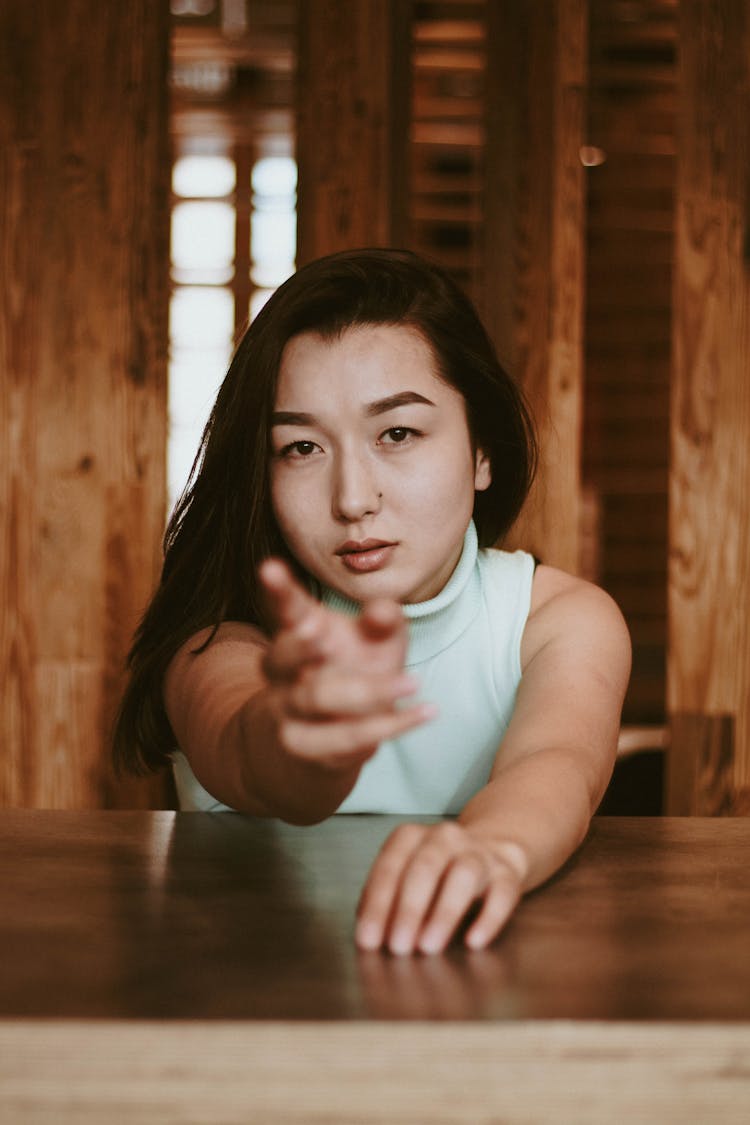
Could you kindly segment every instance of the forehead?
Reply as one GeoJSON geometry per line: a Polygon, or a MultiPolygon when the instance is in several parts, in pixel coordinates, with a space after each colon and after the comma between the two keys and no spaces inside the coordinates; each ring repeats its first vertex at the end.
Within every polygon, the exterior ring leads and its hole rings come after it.
{"type": "Polygon", "coordinates": [[[338,392],[361,393],[374,398],[380,391],[391,393],[395,390],[429,388],[434,394],[458,394],[438,373],[438,367],[432,348],[417,329],[404,325],[362,325],[345,329],[341,334],[328,338],[312,332],[300,334],[289,341],[282,354],[276,396],[277,405],[291,396],[304,395],[327,395],[338,392]]]}

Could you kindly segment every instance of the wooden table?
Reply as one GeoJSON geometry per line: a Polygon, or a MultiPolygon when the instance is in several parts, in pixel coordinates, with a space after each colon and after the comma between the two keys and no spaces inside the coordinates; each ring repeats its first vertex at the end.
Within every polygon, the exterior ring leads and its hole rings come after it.
{"type": "Polygon", "coordinates": [[[295,828],[231,814],[1,811],[0,816],[0,1122],[225,1122],[440,1123],[665,1121],[746,1122],[750,1119],[750,820],[596,818],[584,845],[558,876],[523,902],[501,940],[489,951],[471,954],[457,945],[443,956],[401,958],[356,952],[352,940],[354,906],[368,867],[396,818],[338,816],[315,828],[295,828]]]}

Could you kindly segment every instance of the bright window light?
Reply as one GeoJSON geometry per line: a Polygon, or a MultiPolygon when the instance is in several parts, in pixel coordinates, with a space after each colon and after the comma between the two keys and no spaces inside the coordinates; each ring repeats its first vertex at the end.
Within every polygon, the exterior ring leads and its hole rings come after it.
{"type": "Polygon", "coordinates": [[[188,275],[179,279],[185,282],[204,280],[224,282],[231,281],[235,244],[235,211],[231,204],[213,201],[201,202],[178,203],[172,210],[172,261],[174,270],[188,275]],[[210,275],[223,275],[219,278],[210,275]]]}
{"type": "Polygon", "coordinates": [[[173,352],[187,348],[207,348],[231,346],[234,330],[234,300],[231,291],[225,288],[191,286],[177,289],[170,303],[170,336],[173,352]]]}
{"type": "Polygon", "coordinates": [[[173,167],[172,185],[174,193],[182,197],[211,198],[219,198],[229,195],[234,191],[236,183],[236,171],[235,162],[226,156],[214,155],[194,155],[178,158],[173,167]]]}
{"type": "Polygon", "coordinates": [[[177,351],[171,357],[168,410],[169,424],[167,480],[169,512],[173,507],[187,482],[205,424],[231,358],[229,346],[200,349],[188,349],[177,351]]]}
{"type": "MultiPolygon", "coordinates": [[[[170,306],[169,426],[167,469],[170,512],[185,486],[210,410],[231,359],[235,328],[234,292],[230,287],[234,279],[237,193],[235,161],[224,156],[203,154],[179,157],[173,168],[173,190],[175,197],[172,213],[172,280],[174,288],[170,306]]],[[[296,252],[296,162],[286,156],[266,156],[256,161],[252,171],[252,197],[241,202],[250,205],[250,266],[253,289],[248,310],[251,321],[276,288],[294,272],[296,252]]]]}
{"type": "MultiPolygon", "coordinates": [[[[252,171],[253,205],[251,220],[251,280],[260,291],[275,289],[294,272],[296,252],[296,194],[297,172],[296,162],[288,157],[266,157],[257,161],[252,171]]],[[[265,302],[269,293],[258,292],[251,301],[251,318],[265,302]]]]}
{"type": "Polygon", "coordinates": [[[252,187],[255,194],[261,197],[270,197],[279,196],[287,199],[295,197],[297,182],[297,166],[295,160],[290,157],[279,157],[263,157],[255,163],[252,173],[252,187]]]}
{"type": "Polygon", "coordinates": [[[296,225],[294,213],[274,213],[256,212],[251,216],[252,279],[255,284],[262,287],[276,287],[293,272],[296,249],[296,225]]]}

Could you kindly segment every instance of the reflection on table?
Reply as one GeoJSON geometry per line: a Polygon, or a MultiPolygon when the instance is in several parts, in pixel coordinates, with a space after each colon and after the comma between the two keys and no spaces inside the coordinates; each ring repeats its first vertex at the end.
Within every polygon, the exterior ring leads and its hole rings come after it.
{"type": "MultiPolygon", "coordinates": [[[[80,1070],[80,1090],[128,1092],[130,1115],[153,1111],[138,1078],[149,1057],[149,1087],[178,1099],[195,1081],[215,1108],[234,1089],[246,1111],[276,1071],[261,1043],[287,1044],[289,1057],[275,1093],[282,1120],[306,1120],[289,1100],[313,1079],[326,1093],[326,1120],[346,1122],[353,1109],[344,1096],[355,1069],[374,1092],[383,1066],[402,1068],[404,1091],[419,1074],[424,1097],[435,1098],[459,1059],[485,1089],[487,1122],[514,1110],[532,1113],[534,1101],[548,1096],[563,1114],[569,1092],[572,1120],[594,1120],[606,1083],[632,1115],[638,1098],[664,1085],[665,1106],[695,1109],[698,1094],[732,1121],[750,1092],[750,1035],[750,820],[598,818],[580,850],[554,879],[524,900],[501,939],[488,951],[471,953],[456,942],[444,956],[400,958],[356,951],[352,938],[355,907],[368,867],[398,818],[339,816],[311,829],[227,814],[112,812],[68,813],[7,811],[0,814],[0,1088],[0,1111],[35,1107],[55,1087],[24,1080],[24,1050],[54,1075],[67,1051],[79,1047],[65,1074],[80,1070]],[[545,1056],[545,1082],[501,1083],[498,1076],[512,1064],[517,1075],[545,1056]],[[592,1100],[582,1109],[569,1080],[583,1067],[592,1100]],[[102,1076],[92,1063],[94,1046],[111,1038],[112,1050],[98,1066],[121,1068],[102,1076]],[[207,1074],[221,1049],[228,1071],[220,1082],[207,1074]],[[335,1090],[341,1116],[331,1116],[335,1090]]],[[[409,1117],[413,1109],[388,1095],[355,1120],[485,1120],[467,1116],[472,1101],[451,1107],[440,1094],[440,1117],[409,1117]]]]}

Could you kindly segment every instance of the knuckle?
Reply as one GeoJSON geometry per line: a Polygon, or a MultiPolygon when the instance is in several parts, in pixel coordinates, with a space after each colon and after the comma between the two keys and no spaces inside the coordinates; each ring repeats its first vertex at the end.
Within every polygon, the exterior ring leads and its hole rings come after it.
{"type": "Polygon", "coordinates": [[[419,825],[411,823],[402,825],[395,829],[388,842],[389,845],[400,850],[413,848],[417,846],[424,836],[424,829],[419,825]]]}
{"type": "Polygon", "coordinates": [[[297,705],[303,713],[317,713],[321,711],[323,703],[323,694],[319,677],[312,671],[308,669],[303,671],[296,686],[295,695],[297,705]]]}
{"type": "Polygon", "coordinates": [[[300,730],[299,724],[289,717],[284,717],[278,722],[277,729],[277,739],[279,746],[282,751],[291,755],[297,754],[300,750],[299,730],[300,730]]]}
{"type": "Polygon", "coordinates": [[[480,881],[486,884],[488,876],[487,864],[481,856],[475,853],[467,853],[457,858],[453,865],[452,876],[456,883],[462,887],[474,886],[480,881]]]}
{"type": "Polygon", "coordinates": [[[444,821],[434,827],[432,835],[435,842],[436,846],[442,850],[454,850],[464,845],[465,842],[463,829],[453,821],[444,821]]]}
{"type": "Polygon", "coordinates": [[[327,713],[329,701],[325,683],[317,669],[313,668],[305,668],[300,672],[290,695],[290,701],[296,713],[301,716],[310,715],[321,715],[327,713]]]}

